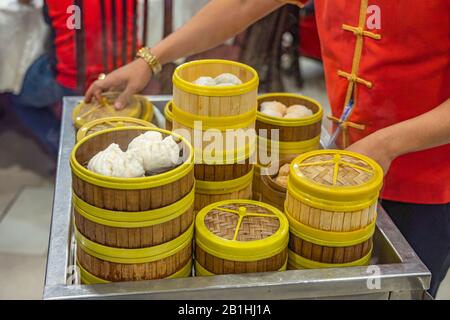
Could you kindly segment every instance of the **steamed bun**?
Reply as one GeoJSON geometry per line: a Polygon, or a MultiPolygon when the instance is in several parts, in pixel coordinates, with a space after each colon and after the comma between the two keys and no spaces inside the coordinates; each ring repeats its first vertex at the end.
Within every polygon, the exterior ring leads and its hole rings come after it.
{"type": "MultiPolygon", "coordinates": [[[[308,117],[313,115],[313,112],[308,108],[302,105],[293,105],[288,108],[287,108],[286,112],[287,114],[294,113],[297,115],[296,118],[303,118],[308,117]]],[[[292,115],[290,118],[294,118],[292,115]]]]}
{"type": "Polygon", "coordinates": [[[216,86],[216,81],[211,77],[200,77],[194,81],[194,84],[198,85],[207,86],[216,86]]]}
{"type": "Polygon", "coordinates": [[[222,85],[238,85],[242,84],[242,82],[238,77],[233,74],[229,73],[224,73],[222,74],[221,74],[214,79],[217,86],[222,85]]]}
{"type": "Polygon", "coordinates": [[[277,112],[281,114],[281,117],[283,117],[286,112],[287,108],[284,104],[277,101],[268,101],[260,104],[260,111],[263,113],[268,110],[272,110],[277,112]]]}

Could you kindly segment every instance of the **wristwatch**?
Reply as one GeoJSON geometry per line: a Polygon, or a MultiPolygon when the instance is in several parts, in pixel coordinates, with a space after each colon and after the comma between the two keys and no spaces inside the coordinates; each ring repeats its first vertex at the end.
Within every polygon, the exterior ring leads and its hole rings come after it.
{"type": "Polygon", "coordinates": [[[136,57],[137,58],[141,58],[148,64],[152,71],[154,75],[160,73],[162,69],[162,65],[161,64],[156,57],[151,51],[151,49],[147,47],[143,47],[137,52],[136,57]]]}

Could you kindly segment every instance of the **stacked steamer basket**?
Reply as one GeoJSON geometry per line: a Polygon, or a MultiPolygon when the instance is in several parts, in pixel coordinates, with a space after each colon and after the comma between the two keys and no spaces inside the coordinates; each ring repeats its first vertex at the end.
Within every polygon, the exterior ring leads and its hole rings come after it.
{"type": "Polygon", "coordinates": [[[259,81],[256,71],[248,66],[236,62],[221,60],[202,60],[183,64],[175,70],[173,78],[174,83],[172,108],[173,120],[173,130],[192,139],[195,151],[196,163],[195,169],[196,189],[195,210],[197,211],[210,204],[221,200],[232,199],[250,199],[252,195],[251,185],[253,177],[253,166],[250,158],[254,155],[255,142],[256,100],[259,81]],[[215,77],[223,73],[230,73],[238,77],[242,81],[241,85],[218,87],[212,87],[197,85],[193,83],[197,78],[204,76],[215,77]],[[201,130],[196,129],[195,125],[201,123],[201,130]],[[211,150],[211,141],[217,142],[211,150]]]}
{"type": "Polygon", "coordinates": [[[182,137],[161,129],[137,127],[123,127],[97,132],[82,139],[73,149],[70,161],[72,172],[73,199],[75,231],[77,242],[77,261],[84,283],[96,283],[156,279],[189,276],[192,262],[192,247],[194,215],[193,211],[194,195],[194,173],[193,150],[189,143],[182,137]],[[182,150],[182,164],[165,173],[139,178],[118,178],[99,175],[86,169],[86,164],[98,152],[104,149],[112,143],[117,143],[124,151],[132,139],[148,131],[159,131],[165,136],[172,135],[182,150]]]}
{"type": "Polygon", "coordinates": [[[256,165],[253,186],[254,199],[259,200],[261,196],[261,175],[265,175],[265,173],[260,174],[264,167],[271,165],[260,157],[270,155],[272,150],[277,150],[279,154],[279,161],[290,161],[299,155],[306,152],[319,149],[320,145],[321,126],[323,114],[322,106],[316,101],[312,99],[298,94],[278,93],[272,93],[259,96],[258,101],[258,109],[256,125],[256,131],[258,135],[258,164],[256,165]],[[287,106],[296,105],[303,105],[312,111],[314,115],[304,118],[280,118],[267,115],[259,111],[262,102],[276,101],[282,103],[287,106]],[[272,141],[272,137],[271,130],[277,130],[279,142],[272,141]]]}
{"type": "Polygon", "coordinates": [[[117,111],[114,107],[114,102],[120,93],[117,92],[107,92],[102,95],[103,99],[100,103],[95,100],[87,105],[83,100],[75,107],[72,115],[72,119],[75,127],[78,129],[90,122],[100,119],[114,117],[126,117],[145,120],[143,121],[151,122],[153,118],[153,104],[143,96],[137,95],[131,97],[128,105],[123,109],[117,111]]]}
{"type": "MultiPolygon", "coordinates": [[[[261,183],[262,187],[261,190],[261,201],[269,204],[274,206],[280,210],[284,212],[284,204],[286,199],[287,187],[278,183],[275,178],[278,174],[278,171],[276,174],[270,174],[261,176],[261,183]]],[[[288,165],[290,161],[286,160],[281,161],[276,163],[274,167],[281,168],[284,164],[288,165]]]]}
{"type": "Polygon", "coordinates": [[[197,276],[275,271],[281,271],[286,269],[287,260],[288,230],[288,221],[283,213],[270,205],[250,200],[229,200],[212,204],[201,210],[196,217],[195,256],[195,268],[197,276]]]}
{"type": "Polygon", "coordinates": [[[382,184],[383,174],[381,167],[374,161],[361,155],[351,152],[335,150],[322,150],[309,152],[298,157],[291,163],[285,212],[290,222],[289,268],[316,268],[358,266],[365,265],[369,262],[372,251],[372,239],[375,228],[377,201],[382,184]]]}
{"type": "Polygon", "coordinates": [[[84,125],[78,130],[77,135],[77,142],[81,141],[85,137],[97,132],[113,128],[126,127],[134,126],[149,127],[156,127],[149,122],[145,120],[127,117],[111,117],[109,118],[104,118],[91,121],[84,125]]]}
{"type": "Polygon", "coordinates": [[[165,106],[164,110],[165,122],[165,129],[171,131],[172,129],[173,114],[172,111],[172,101],[169,101],[165,106]]]}

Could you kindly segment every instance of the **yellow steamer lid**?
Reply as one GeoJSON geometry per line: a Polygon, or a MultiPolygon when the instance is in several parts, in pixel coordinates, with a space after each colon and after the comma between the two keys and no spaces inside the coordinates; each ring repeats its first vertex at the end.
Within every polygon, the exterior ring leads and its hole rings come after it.
{"type": "Polygon", "coordinates": [[[107,117],[109,118],[104,118],[91,121],[87,123],[80,128],[77,133],[77,141],[79,141],[85,137],[97,132],[99,132],[108,129],[122,127],[138,126],[147,127],[154,127],[156,126],[147,121],[139,119],[128,117],[107,117]]]}
{"type": "Polygon", "coordinates": [[[152,122],[154,115],[154,109],[153,111],[154,106],[145,96],[141,95],[135,95],[136,99],[140,102],[142,111],[141,114],[140,119],[150,122],[152,122]]]}
{"type": "Polygon", "coordinates": [[[349,211],[360,210],[369,207],[373,202],[377,200],[382,186],[383,178],[383,172],[381,167],[373,160],[365,156],[352,152],[340,150],[318,150],[306,153],[298,157],[291,162],[289,179],[288,180],[288,192],[300,201],[308,205],[321,209],[335,211],[349,211]]]}
{"type": "Polygon", "coordinates": [[[130,97],[130,102],[123,110],[116,110],[114,107],[114,103],[119,94],[118,92],[110,92],[102,94],[102,101],[99,103],[94,99],[92,103],[86,104],[83,100],[73,109],[72,118],[75,127],[78,128],[91,121],[108,117],[124,117],[141,118],[142,106],[138,99],[134,96],[130,97]]]}
{"type": "Polygon", "coordinates": [[[274,207],[270,205],[256,201],[248,200],[227,200],[212,204],[206,207],[199,212],[196,218],[196,244],[205,251],[219,258],[234,261],[256,261],[266,259],[274,256],[286,249],[288,242],[288,232],[289,228],[287,219],[283,213],[274,207]]]}

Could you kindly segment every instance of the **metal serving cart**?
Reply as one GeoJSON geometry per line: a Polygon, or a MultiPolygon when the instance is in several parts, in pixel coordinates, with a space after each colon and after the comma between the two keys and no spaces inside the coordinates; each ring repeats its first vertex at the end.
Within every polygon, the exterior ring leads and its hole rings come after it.
{"type": "MultiPolygon", "coordinates": [[[[71,118],[72,110],[81,97],[64,98],[64,103],[60,145],[47,264],[44,294],[44,299],[428,299],[426,291],[429,287],[431,275],[380,205],[378,209],[377,227],[374,237],[374,254],[369,266],[307,270],[199,277],[87,285],[77,284],[78,274],[75,261],[75,244],[73,232],[73,222],[71,200],[71,175],[69,163],[69,157],[75,142],[75,132],[71,118]]],[[[162,111],[170,96],[149,96],[156,108],[155,115],[157,123],[163,123],[162,111]]],[[[323,129],[322,144],[329,139],[327,132],[323,129]]]]}

